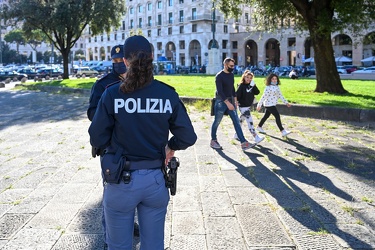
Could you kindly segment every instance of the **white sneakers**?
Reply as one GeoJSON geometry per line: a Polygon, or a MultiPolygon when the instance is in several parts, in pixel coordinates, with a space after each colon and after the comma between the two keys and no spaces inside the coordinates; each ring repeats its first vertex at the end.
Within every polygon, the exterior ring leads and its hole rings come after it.
{"type": "Polygon", "coordinates": [[[281,131],[281,133],[282,137],[286,137],[287,135],[291,133],[292,132],[284,129],[285,130],[281,131]]]}
{"type": "Polygon", "coordinates": [[[264,137],[262,137],[258,135],[256,135],[254,139],[256,144],[258,144],[264,140],[264,137]]]}
{"type": "Polygon", "coordinates": [[[259,127],[259,126],[255,129],[260,133],[266,134],[266,132],[261,128],[263,127],[259,127]]]}

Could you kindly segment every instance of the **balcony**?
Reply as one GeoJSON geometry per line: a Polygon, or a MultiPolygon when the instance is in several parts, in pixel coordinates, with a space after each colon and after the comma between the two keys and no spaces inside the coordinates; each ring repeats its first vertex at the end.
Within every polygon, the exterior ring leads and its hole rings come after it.
{"type": "MultiPolygon", "coordinates": [[[[187,17],[187,21],[195,22],[200,21],[212,21],[212,15],[210,14],[205,14],[201,15],[198,15],[190,17],[187,17]]],[[[216,16],[215,21],[219,21],[221,20],[221,16],[216,16]]]]}

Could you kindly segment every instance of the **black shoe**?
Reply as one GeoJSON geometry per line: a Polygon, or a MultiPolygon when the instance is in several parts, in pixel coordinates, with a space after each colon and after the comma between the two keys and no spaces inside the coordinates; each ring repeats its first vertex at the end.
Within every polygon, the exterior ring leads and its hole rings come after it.
{"type": "Polygon", "coordinates": [[[139,230],[139,226],[135,221],[134,225],[134,229],[133,234],[135,237],[139,237],[140,235],[139,230]]]}

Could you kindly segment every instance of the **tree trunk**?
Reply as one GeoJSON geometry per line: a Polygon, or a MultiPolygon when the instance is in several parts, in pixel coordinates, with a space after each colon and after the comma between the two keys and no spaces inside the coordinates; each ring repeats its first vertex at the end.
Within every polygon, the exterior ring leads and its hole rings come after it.
{"type": "Polygon", "coordinates": [[[63,70],[64,68],[63,75],[63,79],[69,79],[69,55],[70,51],[66,50],[61,50],[63,51],[60,51],[62,55],[63,59],[63,70]]]}
{"type": "MultiPolygon", "coordinates": [[[[317,83],[315,91],[321,93],[326,92],[331,93],[342,94],[347,93],[342,84],[337,68],[335,61],[332,44],[330,36],[317,35],[315,36],[311,36],[312,41],[314,50],[314,57],[316,72],[316,77],[317,83]]],[[[312,34],[312,32],[309,33],[312,34]]]]}

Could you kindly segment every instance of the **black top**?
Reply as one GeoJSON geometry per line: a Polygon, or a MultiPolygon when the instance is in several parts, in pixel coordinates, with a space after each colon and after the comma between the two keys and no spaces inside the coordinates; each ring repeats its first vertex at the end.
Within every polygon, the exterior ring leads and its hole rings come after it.
{"type": "Polygon", "coordinates": [[[216,88],[216,97],[224,101],[229,98],[231,97],[235,97],[236,93],[234,87],[234,74],[232,73],[225,73],[223,70],[218,73],[217,74],[215,78],[216,88]]]}
{"type": "Polygon", "coordinates": [[[256,85],[253,86],[253,87],[248,84],[240,84],[237,90],[237,100],[239,104],[239,107],[248,107],[252,106],[255,96],[253,95],[258,95],[260,92],[256,85]]]}

